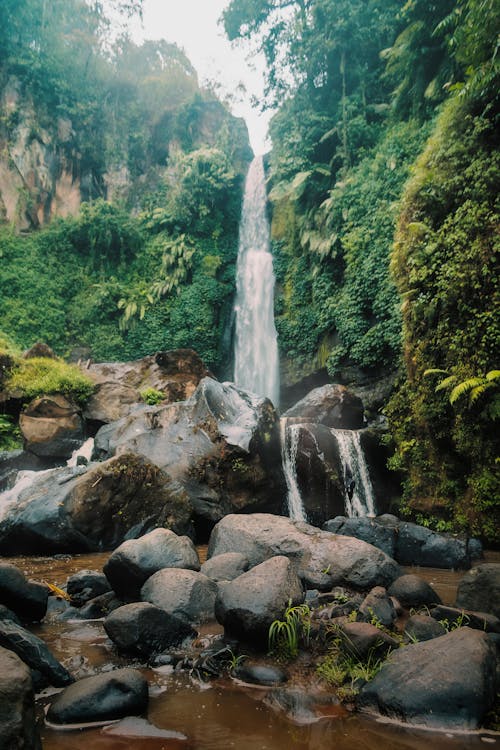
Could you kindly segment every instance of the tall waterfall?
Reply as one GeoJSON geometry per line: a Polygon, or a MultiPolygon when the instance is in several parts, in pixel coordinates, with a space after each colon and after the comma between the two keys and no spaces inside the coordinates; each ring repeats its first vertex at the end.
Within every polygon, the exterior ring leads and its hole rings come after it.
{"type": "Polygon", "coordinates": [[[275,280],[270,249],[270,233],[266,207],[265,177],[262,157],[255,157],[251,164],[246,178],[240,229],[236,279],[236,312],[234,383],[261,396],[268,396],[276,407],[279,401],[279,370],[277,336],[274,320],[274,290],[275,280]]]}
{"type": "Polygon", "coordinates": [[[294,424],[288,425],[288,418],[281,418],[280,422],[281,442],[282,459],[283,469],[287,486],[287,496],[288,512],[290,519],[298,521],[307,521],[298,484],[296,468],[296,462],[299,440],[300,424],[294,424]]]}
{"type": "Polygon", "coordinates": [[[376,515],[373,488],[361,444],[359,431],[344,429],[331,429],[332,433],[337,440],[343,472],[343,477],[345,488],[345,509],[348,517],[359,516],[376,515]]]}

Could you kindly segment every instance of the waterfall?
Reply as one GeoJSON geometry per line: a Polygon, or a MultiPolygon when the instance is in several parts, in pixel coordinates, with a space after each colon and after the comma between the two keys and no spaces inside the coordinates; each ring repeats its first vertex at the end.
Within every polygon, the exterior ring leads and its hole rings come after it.
{"type": "Polygon", "coordinates": [[[240,228],[236,278],[234,383],[261,396],[267,396],[277,407],[279,400],[279,370],[277,336],[274,320],[274,290],[275,280],[270,249],[270,233],[267,215],[267,201],[264,170],[262,157],[255,157],[251,164],[246,178],[240,228]]]}
{"type": "Polygon", "coordinates": [[[304,510],[298,483],[296,469],[296,460],[298,448],[301,424],[287,424],[287,418],[280,419],[281,445],[283,469],[287,486],[287,493],[288,513],[291,520],[308,522],[304,510]]]}
{"type": "Polygon", "coordinates": [[[376,515],[373,489],[360,440],[360,432],[356,430],[338,429],[330,430],[337,441],[342,466],[345,491],[345,509],[348,517],[359,516],[372,516],[376,515]]]}

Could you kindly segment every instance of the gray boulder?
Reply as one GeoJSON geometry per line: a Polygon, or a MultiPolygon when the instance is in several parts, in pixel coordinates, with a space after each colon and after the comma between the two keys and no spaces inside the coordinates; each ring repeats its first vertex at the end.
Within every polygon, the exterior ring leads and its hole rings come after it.
{"type": "Polygon", "coordinates": [[[415,642],[425,641],[445,635],[446,631],[445,627],[431,616],[419,614],[416,614],[409,617],[406,623],[405,630],[406,641],[415,642]]]}
{"type": "Polygon", "coordinates": [[[383,586],[376,586],[367,595],[359,607],[359,614],[361,619],[367,622],[373,622],[373,624],[380,624],[390,629],[397,618],[397,613],[392,600],[383,586]]]}
{"type": "Polygon", "coordinates": [[[17,655],[9,650],[0,647],[0,750],[41,750],[41,743],[36,722],[33,687],[29,669],[17,655]]]}
{"type": "Polygon", "coordinates": [[[374,519],[366,517],[354,517],[338,516],[325,522],[322,527],[325,531],[337,534],[354,537],[365,541],[382,550],[391,557],[394,557],[396,540],[396,529],[381,525],[374,519]]]}
{"type": "Polygon", "coordinates": [[[328,590],[337,584],[351,586],[357,589],[368,589],[378,585],[387,586],[402,573],[397,563],[380,550],[360,540],[323,531],[307,524],[268,514],[237,515],[233,514],[222,519],[213,530],[208,549],[208,558],[227,552],[239,552],[248,558],[251,567],[277,555],[283,555],[289,558],[297,572],[309,588],[328,590]]]}
{"type": "Polygon", "coordinates": [[[461,729],[474,729],[480,726],[485,716],[492,707],[495,697],[495,654],[486,634],[467,628],[461,628],[440,637],[401,648],[391,654],[390,658],[373,680],[362,688],[358,701],[360,708],[409,723],[436,728],[461,729]]]}
{"type": "Polygon", "coordinates": [[[124,542],[113,552],[103,568],[106,577],[117,595],[125,601],[139,600],[141,587],[150,576],[164,568],[179,568],[200,571],[200,563],[197,551],[191,539],[185,536],[180,536],[169,530],[162,528],[157,528],[138,539],[128,540],[124,542]]]}
{"type": "Polygon", "coordinates": [[[340,625],[339,632],[340,642],[340,646],[343,652],[350,656],[360,661],[375,660],[386,657],[389,652],[398,648],[399,644],[397,640],[372,624],[365,622],[348,622],[340,625]]]}
{"type": "Polygon", "coordinates": [[[357,429],[363,427],[363,402],[345,386],[336,384],[327,384],[311,391],[302,399],[283,414],[284,417],[309,422],[319,423],[329,427],[351,429],[357,429]]]}
{"type": "Polygon", "coordinates": [[[78,681],[64,690],[55,699],[48,710],[47,717],[49,722],[57,724],[74,724],[114,720],[133,714],[141,714],[147,709],[148,701],[148,685],[146,680],[138,670],[127,668],[85,678],[78,681]]]}
{"type": "Polygon", "coordinates": [[[500,618],[500,563],[490,563],[488,564],[482,564],[473,568],[464,575],[458,585],[456,602],[456,606],[472,610],[484,612],[488,612],[500,618]]]}
{"type": "Polygon", "coordinates": [[[155,653],[160,652],[170,647],[178,645],[188,637],[195,638],[196,632],[185,621],[154,605],[146,602],[138,602],[118,607],[104,620],[104,628],[109,637],[121,651],[129,652],[148,657],[155,653]]]}
{"type": "Polygon", "coordinates": [[[275,556],[259,564],[232,581],[219,583],[219,590],[215,604],[215,616],[228,633],[242,639],[267,643],[269,628],[274,620],[282,618],[289,603],[293,606],[304,602],[304,590],[290,560],[282,556],[275,556]]]}
{"type": "Polygon", "coordinates": [[[217,582],[222,581],[229,581],[234,579],[241,575],[248,570],[249,562],[244,556],[237,552],[228,552],[223,554],[213,557],[205,562],[201,567],[201,572],[209,578],[217,582]]]}
{"type": "Polygon", "coordinates": [[[402,565],[417,565],[444,568],[451,568],[458,569],[470,567],[471,562],[466,540],[449,535],[439,533],[413,523],[400,523],[398,529],[395,557],[402,565]]]}
{"type": "Polygon", "coordinates": [[[190,623],[201,623],[214,619],[214,607],[217,590],[217,584],[199,572],[172,568],[166,568],[155,573],[146,581],[141,590],[141,600],[149,602],[190,623]]]}
{"type": "Polygon", "coordinates": [[[71,598],[73,606],[82,606],[92,599],[108,592],[112,590],[106,577],[102,572],[95,570],[81,570],[69,577],[66,586],[66,591],[71,598]]]}
{"type": "Polygon", "coordinates": [[[427,581],[414,574],[405,574],[394,581],[388,589],[388,593],[393,596],[405,607],[416,607],[425,606],[430,607],[436,604],[440,604],[441,600],[439,596],[427,581]]]}
{"type": "Polygon", "coordinates": [[[46,614],[49,591],[48,586],[28,580],[22,571],[14,565],[6,562],[0,562],[0,603],[14,612],[22,621],[29,622],[41,620],[46,614]]]}
{"type": "Polygon", "coordinates": [[[234,670],[233,675],[238,679],[247,683],[271,687],[281,685],[288,681],[288,676],[285,671],[275,666],[271,666],[263,664],[252,664],[247,662],[240,665],[234,670]]]}
{"type": "Polygon", "coordinates": [[[86,420],[88,421],[107,424],[117,420],[129,414],[133,406],[137,405],[141,400],[140,393],[136,388],[113,381],[101,382],[97,385],[93,394],[86,404],[83,413],[86,420]]]}
{"type": "Polygon", "coordinates": [[[17,654],[28,667],[40,674],[45,685],[64,686],[72,682],[71,676],[52,654],[44,642],[39,638],[14,622],[3,619],[0,623],[0,646],[8,649],[17,654]]]}

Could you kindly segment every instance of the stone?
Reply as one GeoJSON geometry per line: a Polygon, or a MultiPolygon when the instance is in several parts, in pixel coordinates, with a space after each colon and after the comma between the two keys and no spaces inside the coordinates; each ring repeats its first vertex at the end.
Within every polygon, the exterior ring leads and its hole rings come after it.
{"type": "Polygon", "coordinates": [[[448,627],[460,627],[464,625],[474,629],[478,629],[487,632],[495,632],[500,633],[500,619],[491,614],[450,607],[443,605],[438,605],[432,609],[431,616],[438,621],[445,622],[448,627]]]}
{"type": "Polygon", "coordinates": [[[238,666],[233,672],[233,676],[242,681],[247,683],[273,687],[284,684],[288,680],[288,676],[286,672],[278,667],[259,664],[253,664],[245,663],[238,666]]]}
{"type": "Polygon", "coordinates": [[[72,601],[72,606],[82,606],[92,599],[111,590],[109,583],[104,573],[94,570],[81,570],[68,578],[66,586],[66,590],[72,601]]]}
{"type": "Polygon", "coordinates": [[[358,698],[359,708],[411,724],[454,730],[477,729],[493,705],[495,698],[495,668],[496,660],[493,646],[485,633],[465,627],[437,638],[401,648],[391,654],[390,658],[374,678],[363,687],[358,698]]]}
{"type": "Polygon", "coordinates": [[[72,680],[71,676],[52,654],[44,642],[39,638],[14,622],[7,620],[0,620],[0,645],[16,653],[26,665],[41,675],[46,685],[63,686],[68,685],[72,680]]]}
{"type": "Polygon", "coordinates": [[[219,590],[215,604],[215,614],[217,619],[224,627],[228,634],[247,640],[267,643],[269,629],[273,621],[282,618],[290,602],[293,607],[304,602],[304,592],[299,578],[290,560],[283,556],[275,556],[259,564],[232,581],[219,583],[219,590]]]}
{"type": "Polygon", "coordinates": [[[348,429],[357,429],[363,427],[363,402],[345,386],[336,384],[327,384],[311,391],[297,403],[286,411],[282,417],[300,419],[301,421],[319,423],[329,427],[348,429]]]}
{"type": "Polygon", "coordinates": [[[9,620],[19,625],[23,624],[21,622],[15,613],[7,607],[0,603],[0,620],[9,620]]]}
{"type": "Polygon", "coordinates": [[[217,582],[233,580],[248,570],[249,564],[247,558],[237,552],[227,552],[205,561],[201,567],[201,572],[209,578],[217,582]]]}
{"type": "Polygon", "coordinates": [[[56,724],[78,724],[82,723],[106,721],[123,718],[128,715],[141,714],[148,708],[148,685],[146,680],[138,670],[126,668],[81,679],[64,690],[58,695],[50,706],[47,715],[47,721],[56,724]]]}
{"type": "Polygon", "coordinates": [[[173,568],[165,568],[152,575],[141,588],[141,600],[149,602],[190,623],[199,623],[214,620],[214,607],[217,590],[217,584],[199,572],[173,568]]]}
{"type": "Polygon", "coordinates": [[[500,618],[500,563],[486,563],[473,568],[467,572],[459,582],[457,591],[456,606],[483,612],[488,612],[500,618]]]}
{"type": "Polygon", "coordinates": [[[430,607],[436,604],[441,604],[441,599],[429,583],[419,576],[414,574],[405,574],[394,581],[388,589],[388,593],[396,598],[403,606],[408,608],[425,606],[430,607]]]}
{"type": "Polygon", "coordinates": [[[19,425],[24,441],[24,448],[39,456],[45,456],[69,458],[75,449],[79,447],[84,439],[83,421],[80,410],[73,402],[61,394],[39,397],[31,402],[20,415],[19,425]]]}
{"type": "Polygon", "coordinates": [[[124,602],[117,598],[113,590],[92,598],[79,608],[72,607],[64,613],[64,619],[99,619],[105,617],[117,608],[123,605],[124,602]]]}
{"type": "Polygon", "coordinates": [[[446,631],[445,627],[439,622],[430,616],[421,614],[414,614],[407,620],[405,628],[406,642],[415,642],[426,641],[444,635],[446,631]]]}
{"type": "Polygon", "coordinates": [[[40,457],[28,451],[22,450],[16,450],[12,451],[0,451],[0,493],[11,489],[15,484],[18,479],[19,472],[34,471],[40,471],[50,469],[63,464],[65,459],[54,457],[40,457]]]}
{"type": "Polygon", "coordinates": [[[380,623],[382,626],[390,628],[398,617],[393,603],[385,588],[380,586],[376,586],[367,595],[359,607],[359,612],[360,618],[367,622],[380,623]]]}
{"type": "Polygon", "coordinates": [[[329,520],[322,526],[323,530],[333,533],[347,536],[351,536],[365,541],[382,550],[391,557],[394,557],[396,538],[396,534],[395,529],[381,525],[376,519],[365,517],[356,517],[348,518],[344,516],[339,516],[329,520]]]}
{"type": "Polygon", "coordinates": [[[128,540],[124,542],[113,552],[103,568],[106,577],[116,594],[125,601],[137,601],[140,597],[140,591],[142,586],[151,575],[164,568],[179,568],[200,571],[200,563],[197,551],[192,541],[186,536],[180,536],[169,530],[162,528],[157,528],[138,539],[128,540]]]}
{"type": "Polygon", "coordinates": [[[36,722],[33,687],[30,670],[16,654],[0,646],[0,750],[41,750],[41,743],[36,722]]]}
{"type": "Polygon", "coordinates": [[[46,613],[49,590],[45,585],[28,580],[22,571],[14,565],[6,562],[0,562],[0,603],[9,608],[24,622],[31,622],[43,619],[46,613]]]}
{"type": "Polygon", "coordinates": [[[130,413],[132,407],[142,401],[138,390],[130,386],[124,385],[118,382],[111,382],[103,382],[96,385],[95,391],[85,405],[83,413],[85,419],[91,422],[103,424],[107,424],[122,418],[130,413]]]}
{"type": "Polygon", "coordinates": [[[108,636],[115,644],[119,650],[149,657],[170,647],[179,645],[187,638],[195,638],[196,631],[182,619],[152,604],[145,602],[139,602],[122,606],[114,610],[104,621],[104,628],[108,636]]]}
{"type": "Polygon", "coordinates": [[[466,540],[432,531],[426,528],[413,523],[400,523],[398,529],[395,557],[402,565],[417,565],[444,568],[452,568],[457,569],[470,567],[470,558],[466,540]]]}
{"type": "Polygon", "coordinates": [[[338,631],[340,639],[340,646],[343,651],[351,657],[361,661],[374,660],[386,657],[389,652],[399,647],[398,641],[384,631],[369,623],[368,622],[353,622],[345,622],[340,625],[338,631]]]}
{"type": "Polygon", "coordinates": [[[222,519],[213,530],[209,543],[208,558],[227,552],[239,552],[248,558],[251,567],[277,555],[283,555],[289,558],[307,587],[329,590],[335,585],[343,585],[363,591],[377,585],[387,586],[402,573],[399,565],[382,551],[363,541],[323,531],[304,523],[268,514],[249,514],[241,515],[231,514],[222,519]]]}

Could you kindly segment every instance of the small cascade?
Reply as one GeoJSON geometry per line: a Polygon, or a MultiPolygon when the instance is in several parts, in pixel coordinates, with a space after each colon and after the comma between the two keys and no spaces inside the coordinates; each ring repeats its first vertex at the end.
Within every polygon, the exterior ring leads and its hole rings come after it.
{"type": "Polygon", "coordinates": [[[296,461],[299,442],[301,424],[288,424],[287,418],[281,418],[280,422],[282,461],[283,469],[287,486],[287,494],[288,512],[290,519],[297,521],[302,521],[307,522],[307,518],[304,510],[296,473],[296,461]]]}
{"type": "Polygon", "coordinates": [[[332,428],[331,432],[337,441],[342,466],[345,491],[345,509],[348,517],[361,516],[376,516],[373,487],[370,478],[367,464],[365,459],[360,440],[360,434],[359,430],[337,429],[332,428]]]}
{"type": "Polygon", "coordinates": [[[265,177],[262,157],[256,157],[251,164],[246,178],[240,229],[236,279],[234,374],[234,383],[261,396],[267,396],[277,407],[279,399],[279,369],[277,335],[274,320],[274,289],[275,281],[270,244],[270,232],[267,214],[267,198],[265,186],[265,177]]]}
{"type": "Polygon", "coordinates": [[[78,464],[78,460],[80,457],[84,459],[86,463],[90,462],[92,455],[94,444],[94,438],[88,438],[83,444],[72,453],[71,457],[67,460],[66,465],[69,467],[76,467],[78,464]]]}

